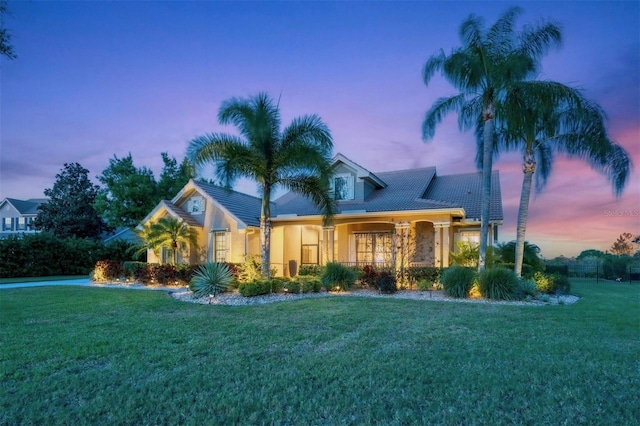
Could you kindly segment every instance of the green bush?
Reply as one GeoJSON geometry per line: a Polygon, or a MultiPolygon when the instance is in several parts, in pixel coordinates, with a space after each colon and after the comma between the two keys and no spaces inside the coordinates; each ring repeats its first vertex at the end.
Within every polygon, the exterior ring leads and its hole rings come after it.
{"type": "Polygon", "coordinates": [[[434,283],[424,279],[422,279],[416,283],[417,290],[422,291],[430,291],[434,290],[434,283]]]}
{"type": "Polygon", "coordinates": [[[146,262],[130,261],[124,261],[123,266],[124,272],[127,279],[137,280],[140,274],[140,270],[146,268],[147,264],[146,262]]]}
{"type": "Polygon", "coordinates": [[[475,269],[455,265],[448,268],[442,273],[441,280],[445,294],[455,298],[466,298],[473,285],[476,275],[475,269]]]}
{"type": "Polygon", "coordinates": [[[301,285],[299,281],[291,281],[284,283],[283,289],[285,293],[293,293],[293,294],[297,293],[301,293],[301,285]]]}
{"type": "Polygon", "coordinates": [[[516,291],[518,288],[518,278],[513,271],[508,269],[498,267],[481,271],[478,277],[478,283],[480,292],[486,299],[501,300],[512,300],[516,295],[516,291]]]}
{"type": "Polygon", "coordinates": [[[189,287],[196,298],[207,296],[211,296],[215,297],[219,293],[226,291],[233,278],[232,272],[228,266],[220,263],[208,262],[197,269],[192,279],[190,280],[189,287]]]}
{"type": "Polygon", "coordinates": [[[295,278],[300,284],[302,293],[319,292],[322,287],[322,282],[320,278],[316,276],[307,276],[299,275],[295,278]]]}
{"type": "Polygon", "coordinates": [[[516,293],[520,298],[524,298],[528,296],[532,296],[533,297],[537,296],[538,292],[536,284],[533,280],[527,279],[522,279],[522,278],[518,280],[518,285],[516,289],[516,293]]]}
{"type": "Polygon", "coordinates": [[[569,294],[571,288],[569,279],[567,276],[559,274],[546,274],[538,272],[534,275],[533,280],[536,285],[537,290],[541,293],[548,294],[569,294]]]}
{"type": "Polygon", "coordinates": [[[376,279],[375,284],[377,288],[381,293],[388,294],[394,294],[397,290],[396,279],[394,274],[386,271],[382,271],[377,275],[376,279]]]}
{"type": "Polygon", "coordinates": [[[240,283],[238,290],[242,296],[249,297],[267,294],[271,293],[271,281],[263,280],[251,281],[253,282],[240,283]]]}
{"type": "Polygon", "coordinates": [[[425,280],[432,283],[439,282],[442,272],[442,268],[436,267],[417,267],[415,266],[407,268],[408,275],[410,280],[417,282],[425,280]]]}
{"type": "Polygon", "coordinates": [[[324,270],[323,266],[319,265],[301,265],[298,272],[298,275],[309,276],[315,276],[319,277],[323,274],[324,270]]]}
{"type": "Polygon", "coordinates": [[[339,263],[331,262],[326,264],[324,272],[321,278],[323,287],[325,287],[328,291],[333,290],[347,290],[352,287],[355,283],[357,276],[356,272],[352,269],[339,263]]]}

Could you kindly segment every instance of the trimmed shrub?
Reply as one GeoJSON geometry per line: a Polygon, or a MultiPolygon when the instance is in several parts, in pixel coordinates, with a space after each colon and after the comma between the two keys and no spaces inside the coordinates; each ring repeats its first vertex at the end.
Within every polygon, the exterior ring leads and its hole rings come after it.
{"type": "Polygon", "coordinates": [[[408,267],[407,270],[409,277],[409,279],[418,282],[424,280],[434,283],[439,282],[443,271],[442,268],[436,267],[408,267]]]}
{"type": "Polygon", "coordinates": [[[442,273],[441,280],[445,294],[455,298],[467,298],[476,277],[476,273],[474,269],[455,265],[448,268],[442,273]]]}
{"type": "Polygon", "coordinates": [[[478,279],[479,289],[484,298],[496,300],[511,300],[515,297],[518,286],[518,278],[512,270],[498,267],[498,268],[485,269],[479,274],[478,279]]]}
{"type": "Polygon", "coordinates": [[[290,281],[284,283],[283,289],[285,293],[301,293],[301,286],[300,282],[296,281],[290,281]]]}
{"type": "Polygon", "coordinates": [[[130,261],[124,261],[123,266],[124,272],[127,279],[138,280],[138,278],[141,274],[140,270],[146,268],[148,264],[146,262],[130,261]]]}
{"type": "Polygon", "coordinates": [[[301,265],[298,272],[298,275],[309,276],[315,276],[319,277],[323,274],[324,270],[323,266],[319,265],[301,265]]]}
{"type": "Polygon", "coordinates": [[[331,262],[326,264],[324,272],[321,278],[323,287],[325,287],[328,291],[333,290],[347,290],[352,287],[355,283],[357,276],[356,272],[352,269],[339,263],[331,262]]]}
{"type": "Polygon", "coordinates": [[[427,280],[424,279],[419,281],[416,284],[417,290],[422,291],[430,291],[434,290],[434,283],[431,282],[427,280]]]}
{"type": "Polygon", "coordinates": [[[257,295],[269,294],[271,291],[271,281],[259,280],[245,283],[240,283],[238,290],[241,295],[246,297],[259,296],[257,295]]]}
{"type": "Polygon", "coordinates": [[[226,291],[233,277],[230,269],[227,265],[219,263],[209,262],[197,268],[193,277],[190,281],[189,287],[196,298],[207,296],[211,296],[215,297],[219,293],[226,291]]]}
{"type": "Polygon", "coordinates": [[[315,292],[319,292],[322,287],[322,282],[320,278],[316,276],[306,276],[298,275],[296,278],[300,284],[302,293],[315,292]]]}
{"type": "Polygon", "coordinates": [[[397,290],[396,279],[395,275],[387,271],[383,271],[378,273],[375,281],[376,288],[382,293],[387,294],[394,294],[397,290]]]}

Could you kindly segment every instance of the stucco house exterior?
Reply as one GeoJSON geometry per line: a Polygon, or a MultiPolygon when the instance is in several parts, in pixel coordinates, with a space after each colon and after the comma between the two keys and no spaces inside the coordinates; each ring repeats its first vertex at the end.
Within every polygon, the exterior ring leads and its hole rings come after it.
{"type": "MultiPolygon", "coordinates": [[[[450,253],[458,240],[480,241],[481,176],[479,172],[438,176],[434,167],[373,173],[339,153],[333,159],[335,173],[330,184],[338,207],[331,226],[322,226],[322,214],[309,199],[294,193],[287,193],[272,202],[271,267],[276,269],[278,275],[291,276],[301,264],[322,264],[332,261],[353,265],[389,265],[397,262],[399,257],[409,265],[434,266],[448,266],[450,253]]],[[[141,223],[140,227],[168,215],[181,220],[198,231],[198,246],[180,254],[179,260],[188,264],[208,261],[243,262],[247,256],[260,255],[260,198],[208,184],[191,180],[173,199],[161,201],[141,223]]],[[[497,237],[497,230],[503,219],[499,174],[496,170],[492,177],[492,193],[490,223],[490,245],[497,237]]],[[[148,262],[170,260],[170,253],[148,252],[148,262]]]]}
{"type": "Polygon", "coordinates": [[[0,238],[12,235],[33,233],[37,232],[33,226],[33,222],[38,213],[38,206],[49,201],[46,199],[34,199],[22,200],[11,198],[5,198],[0,203],[0,238]]]}

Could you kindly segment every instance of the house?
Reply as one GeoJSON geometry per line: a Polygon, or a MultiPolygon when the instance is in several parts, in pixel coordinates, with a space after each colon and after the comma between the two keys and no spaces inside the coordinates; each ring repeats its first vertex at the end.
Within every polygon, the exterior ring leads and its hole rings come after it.
{"type": "Polygon", "coordinates": [[[38,206],[49,201],[46,199],[35,199],[21,200],[10,198],[5,198],[0,203],[0,217],[1,223],[0,238],[13,235],[37,232],[33,226],[33,222],[38,213],[38,206]]]}
{"type": "MultiPolygon", "coordinates": [[[[337,210],[330,226],[323,226],[321,211],[307,198],[290,191],[272,202],[271,265],[279,275],[293,275],[297,267],[334,261],[352,265],[393,265],[400,261],[411,265],[448,266],[450,253],[458,240],[480,242],[481,172],[438,176],[435,167],[373,173],[339,153],[333,160],[335,173],[330,185],[336,201],[337,210]]],[[[142,226],[166,216],[173,216],[198,230],[199,247],[180,254],[180,261],[190,263],[208,261],[241,262],[249,255],[260,255],[260,238],[259,223],[261,198],[192,180],[171,200],[162,200],[143,221],[142,226]]],[[[496,170],[492,177],[492,191],[489,245],[496,236],[503,219],[499,174],[496,170]]],[[[149,262],[169,260],[171,253],[159,253],[159,258],[152,252],[147,254],[149,262]]]]}

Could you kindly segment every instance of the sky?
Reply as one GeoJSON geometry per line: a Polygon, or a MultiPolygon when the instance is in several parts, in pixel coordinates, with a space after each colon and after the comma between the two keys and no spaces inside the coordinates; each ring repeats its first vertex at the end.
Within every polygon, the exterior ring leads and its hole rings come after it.
{"type": "MultiPolygon", "coordinates": [[[[455,94],[455,89],[439,75],[425,85],[420,72],[427,59],[442,48],[446,54],[459,45],[458,27],[471,13],[485,18],[487,27],[510,6],[522,7],[519,26],[551,20],[562,26],[563,46],[544,57],[539,79],[556,81],[581,89],[586,96],[602,105],[607,114],[609,135],[629,152],[635,167],[622,196],[616,199],[606,178],[581,161],[557,157],[548,185],[531,199],[526,240],[539,246],[543,257],[575,256],[585,249],[607,250],[622,232],[640,233],[640,1],[505,2],[369,1],[320,2],[112,1],[9,1],[4,23],[11,33],[17,60],[0,59],[0,198],[42,198],[66,163],[81,163],[95,182],[114,156],[121,158],[131,153],[135,166],[151,168],[158,179],[162,165],[162,151],[182,161],[190,140],[206,133],[235,131],[217,122],[217,112],[223,100],[266,92],[279,102],[283,126],[302,114],[318,114],[332,131],[335,150],[373,172],[435,166],[439,175],[476,171],[474,134],[458,130],[456,114],[449,115],[437,128],[434,139],[425,143],[420,130],[425,113],[438,98],[455,94]]],[[[499,241],[513,241],[522,179],[521,156],[510,152],[493,163],[500,172],[504,214],[499,241]]],[[[236,189],[256,195],[255,184],[241,181],[236,189]]]]}

